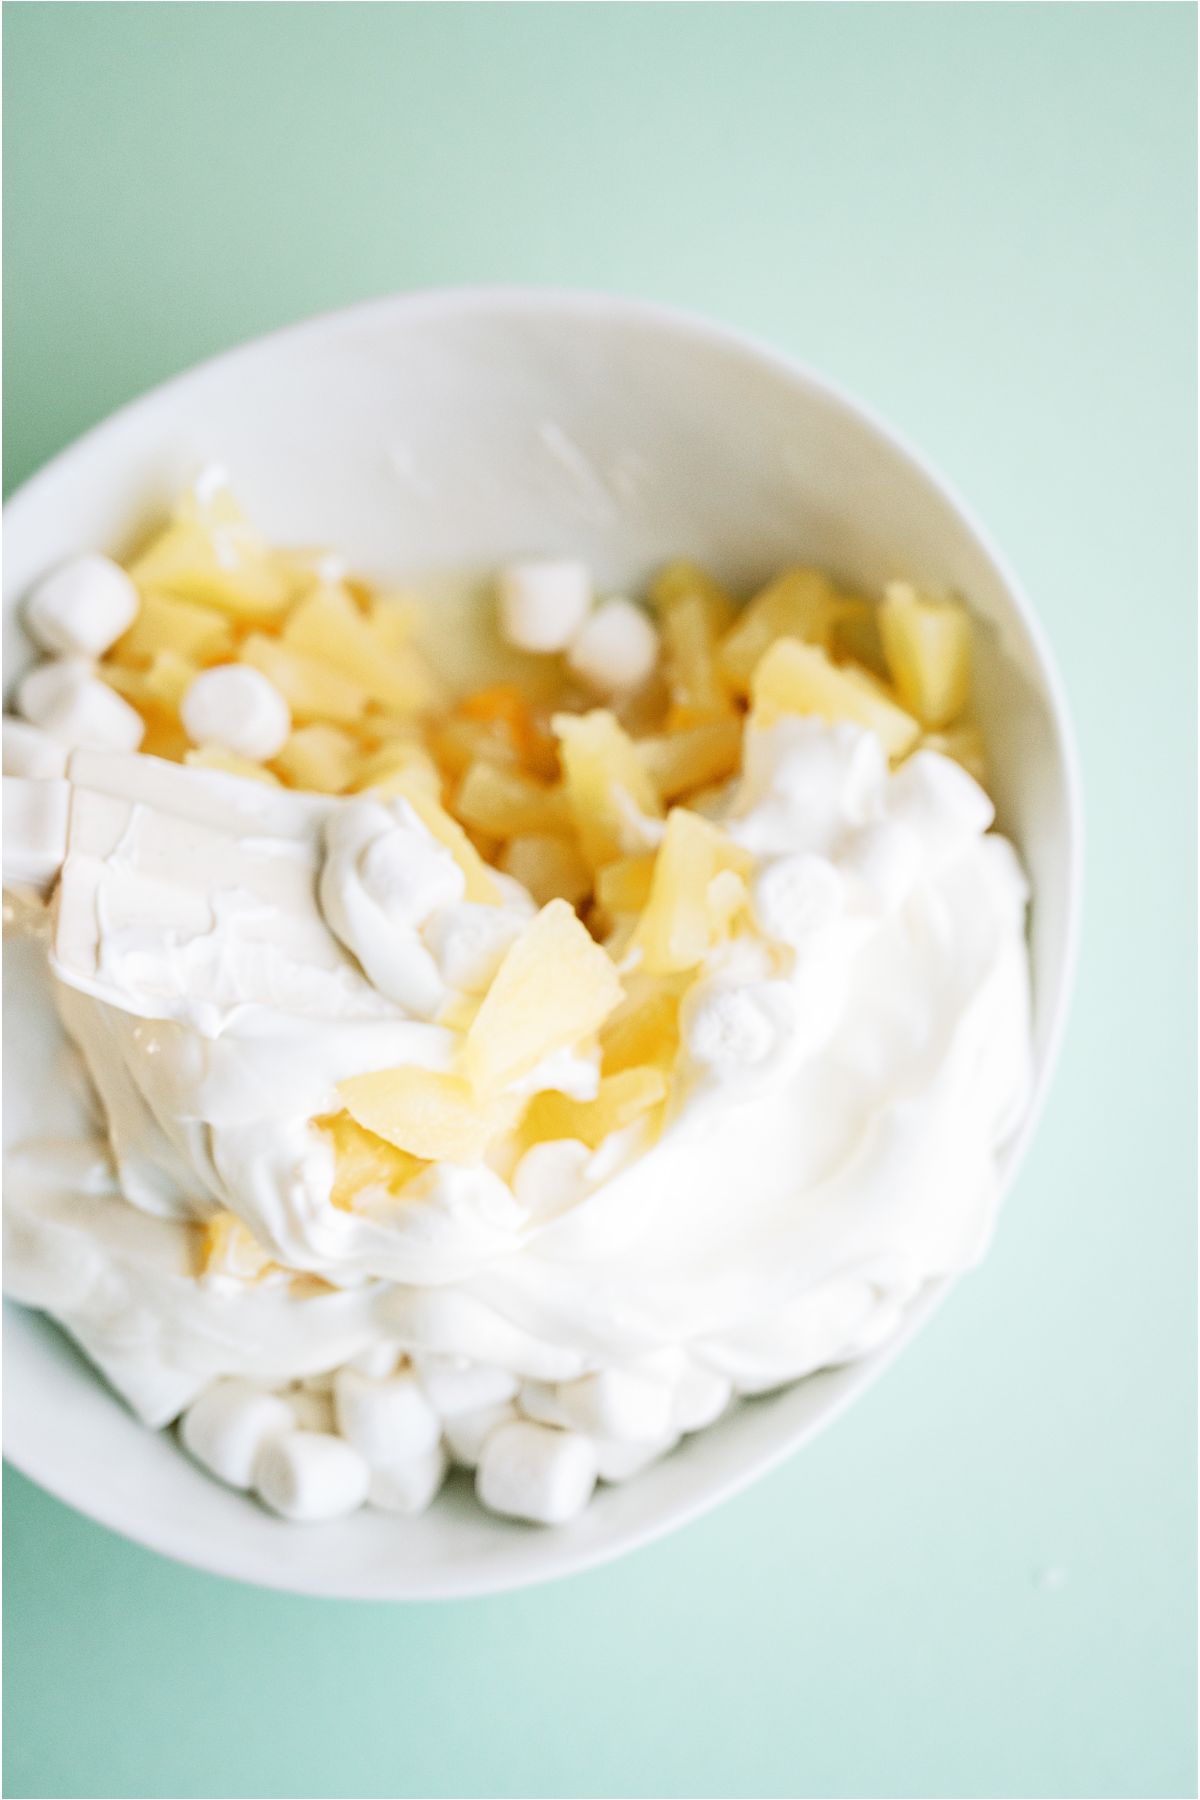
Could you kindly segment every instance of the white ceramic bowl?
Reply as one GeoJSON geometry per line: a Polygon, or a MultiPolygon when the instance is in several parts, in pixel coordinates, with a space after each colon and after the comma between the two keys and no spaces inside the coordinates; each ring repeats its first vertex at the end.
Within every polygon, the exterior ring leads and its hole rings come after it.
{"type": "MultiPolygon", "coordinates": [[[[210,458],[228,466],[236,491],[271,538],[336,545],[369,575],[488,565],[524,551],[572,552],[590,560],[602,585],[635,584],[660,561],[686,553],[743,590],[789,561],[813,562],[872,592],[896,574],[961,591],[975,613],[980,706],[993,760],[1001,826],[1017,840],[1033,882],[1032,939],[1037,1099],[1004,1170],[1010,1180],[1051,1072],[1071,981],[1080,879],[1081,810],[1068,718],[1046,643],[1016,581],[960,502],[922,460],[860,406],[794,363],[725,329],[657,307],[570,292],[472,289],[395,297],[308,322],[240,348],[164,385],[93,430],[20,489],[6,513],[5,648],[10,683],[28,656],[13,610],[32,581],[66,554],[91,547],[119,548],[210,458]]],[[[319,1595],[401,1599],[470,1595],[533,1583],[593,1565],[678,1526],[738,1490],[802,1445],[868,1386],[900,1346],[743,1407],[625,1487],[604,1489],[574,1526],[547,1532],[485,1516],[463,1485],[411,1523],[365,1510],[344,1523],[305,1529],[283,1523],[202,1475],[168,1437],[143,1430],[52,1326],[19,1308],[8,1308],[5,1451],[20,1470],[78,1509],[164,1554],[247,1581],[319,1595]]],[[[19,955],[11,958],[6,1135],[46,1131],[56,1028],[19,955]]],[[[941,1289],[915,1305],[903,1342],[931,1315],[941,1289]]]]}

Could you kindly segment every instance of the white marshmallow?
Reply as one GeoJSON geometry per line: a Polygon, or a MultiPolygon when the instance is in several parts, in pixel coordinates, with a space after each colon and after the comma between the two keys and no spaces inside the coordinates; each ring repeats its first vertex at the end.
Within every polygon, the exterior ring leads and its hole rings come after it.
{"type": "Polygon", "coordinates": [[[563,1524],[583,1511],[594,1489],[597,1473],[596,1452],[587,1437],[519,1420],[501,1427],[488,1437],[476,1473],[476,1492],[482,1504],[496,1512],[546,1525],[563,1524]]]}
{"type": "Polygon", "coordinates": [[[5,885],[28,886],[46,891],[56,879],[66,854],[71,785],[64,779],[29,779],[5,775],[3,779],[3,875],[5,885]]]}
{"type": "Polygon", "coordinates": [[[521,931],[525,922],[522,916],[505,908],[468,902],[445,905],[428,923],[424,932],[425,942],[435,958],[442,978],[448,987],[468,993],[483,993],[488,988],[505,953],[521,931]]]}
{"type": "Polygon", "coordinates": [[[587,1190],[585,1172],[594,1152],[582,1141],[570,1139],[554,1139],[532,1145],[519,1160],[512,1175],[511,1186],[518,1203],[538,1219],[547,1219],[567,1209],[583,1197],[587,1190]]]}
{"type": "Polygon", "coordinates": [[[180,1428],[181,1441],[190,1454],[219,1479],[236,1488],[249,1489],[254,1483],[256,1462],[262,1446],[271,1436],[294,1429],[293,1411],[286,1400],[240,1379],[214,1381],[184,1414],[180,1428]]]}
{"type": "Polygon", "coordinates": [[[407,1371],[384,1381],[374,1381],[347,1367],[336,1376],[334,1391],[336,1417],[339,1431],[374,1467],[414,1458],[432,1449],[440,1438],[440,1423],[414,1374],[407,1371]]]}
{"type": "Polygon", "coordinates": [[[599,1479],[609,1484],[618,1484],[632,1478],[675,1448],[679,1440],[676,1434],[652,1444],[600,1441],[594,1443],[599,1479]]]}
{"type": "Polygon", "coordinates": [[[295,1428],[311,1432],[332,1433],[336,1430],[334,1406],[331,1392],[302,1386],[287,1393],[286,1399],[292,1413],[295,1428]]]}
{"type": "Polygon", "coordinates": [[[809,852],[777,858],[763,866],[753,883],[752,902],[756,921],[763,934],[797,950],[804,946],[812,936],[837,921],[844,907],[844,885],[836,869],[826,858],[809,852]]]}
{"type": "Polygon", "coordinates": [[[3,775],[33,779],[51,779],[65,775],[70,746],[36,726],[7,715],[2,721],[3,775]]]}
{"type": "Polygon", "coordinates": [[[357,1372],[371,1379],[384,1379],[395,1373],[401,1354],[399,1343],[388,1340],[384,1340],[366,1348],[348,1360],[348,1366],[357,1372]]]}
{"type": "Polygon", "coordinates": [[[667,1384],[631,1370],[609,1369],[595,1372],[573,1382],[560,1384],[557,1397],[565,1422],[596,1438],[642,1444],[659,1442],[669,1435],[672,1415],[672,1390],[667,1384]]]}
{"type": "Polygon", "coordinates": [[[659,640],[655,628],[643,612],[627,598],[613,597],[602,601],[593,611],[571,643],[567,655],[568,665],[584,684],[600,695],[611,695],[638,687],[652,673],[659,657],[659,640]]]}
{"type": "Polygon", "coordinates": [[[344,1516],[356,1510],[366,1499],[370,1478],[369,1466],[360,1453],[338,1436],[294,1430],[269,1437],[260,1449],[255,1474],[255,1488],[266,1505],[284,1517],[297,1522],[315,1522],[344,1516]]]}
{"type": "Polygon", "coordinates": [[[440,1444],[421,1455],[396,1464],[374,1469],[371,1474],[367,1496],[368,1504],[378,1509],[404,1515],[416,1515],[426,1510],[442,1486],[450,1463],[445,1451],[440,1444]]]}
{"type": "Polygon", "coordinates": [[[841,860],[843,868],[864,885],[871,895],[885,911],[892,911],[904,903],[920,872],[921,858],[919,841],[915,832],[906,825],[889,820],[865,826],[850,836],[843,849],[841,860]]]}
{"type": "Polygon", "coordinates": [[[521,1413],[526,1417],[536,1422],[565,1429],[569,1423],[555,1383],[536,1380],[526,1380],[519,1389],[518,1402],[521,1413]]]}
{"type": "Polygon", "coordinates": [[[674,1430],[681,1433],[696,1432],[710,1425],[725,1411],[732,1397],[732,1382],[725,1376],[692,1364],[674,1391],[672,1405],[672,1422],[674,1430]]]}
{"type": "Polygon", "coordinates": [[[50,653],[101,657],[133,623],[140,605],[137,589],[127,573],[105,556],[89,552],[63,563],[36,586],[26,602],[25,623],[36,641],[50,653]]]}
{"type": "Polygon", "coordinates": [[[68,745],[132,752],[138,748],[144,734],[144,724],[138,712],[110,687],[92,673],[89,663],[68,657],[45,663],[29,671],[17,690],[17,708],[26,719],[68,745]]]}
{"type": "Polygon", "coordinates": [[[590,574],[581,562],[563,559],[538,559],[511,564],[501,571],[497,584],[501,633],[510,644],[530,652],[546,654],[564,651],[583,624],[593,601],[590,574]]]}
{"type": "Polygon", "coordinates": [[[243,664],[227,664],[202,671],[189,685],[181,703],[180,715],[185,731],[194,744],[216,744],[252,761],[270,761],[283,747],[291,731],[291,715],[286,701],[272,682],[258,670],[243,664]]]}
{"type": "Polygon", "coordinates": [[[445,1421],[444,1433],[447,1446],[455,1463],[462,1467],[473,1468],[478,1464],[485,1445],[494,1431],[518,1418],[517,1410],[512,1403],[502,1403],[455,1415],[445,1421]]]}
{"type": "Polygon", "coordinates": [[[457,1414],[494,1406],[509,1400],[517,1393],[518,1378],[502,1368],[459,1358],[434,1356],[421,1359],[417,1368],[421,1384],[430,1403],[444,1421],[457,1414]]]}
{"type": "Polygon", "coordinates": [[[681,1009],[681,1032],[688,1052],[694,1061],[710,1068],[732,1071],[760,1066],[769,1061],[779,1045],[780,1021],[763,994],[772,984],[763,983],[741,986],[702,983],[690,990],[681,1009]]]}

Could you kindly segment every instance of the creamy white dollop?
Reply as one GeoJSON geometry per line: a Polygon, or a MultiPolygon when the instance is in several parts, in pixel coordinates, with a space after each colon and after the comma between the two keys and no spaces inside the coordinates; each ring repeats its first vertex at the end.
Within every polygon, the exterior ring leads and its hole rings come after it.
{"type": "MultiPolygon", "coordinates": [[[[750,921],[708,960],[685,999],[668,1119],[658,1138],[636,1123],[593,1150],[572,1141],[540,1145],[514,1166],[432,1166],[398,1198],[381,1187],[347,1211],[332,1205],[333,1151],[313,1121],[336,1108],[339,1080],[401,1063],[447,1070],[459,1041],[455,1007],[482,991],[533,905],[510,881],[495,908],[466,902],[459,867],[403,801],[299,797],[138,757],[74,756],[71,841],[58,892],[51,970],[60,1014],[99,1095],[104,1130],[89,1146],[41,1146],[12,1158],[7,1183],[9,1291],[57,1316],[146,1417],[159,1423],[217,1376],[277,1385],[335,1369],[378,1348],[487,1366],[525,1384],[551,1384],[568,1418],[583,1416],[566,1387],[608,1370],[667,1384],[661,1450],[719,1410],[729,1392],[758,1393],[875,1347],[924,1284],[973,1262],[990,1232],[997,1196],[996,1157],[1025,1107],[1030,1069],[1024,877],[981,789],[953,763],[923,751],[891,775],[876,739],[852,726],[792,718],[748,735],[745,774],[723,797],[719,820],[753,857],[750,921]],[[236,1214],[283,1277],[206,1284],[195,1276],[196,1226],[221,1208],[236,1214]]],[[[555,1058],[526,1083],[587,1097],[599,1077],[592,1051],[555,1058]]],[[[645,1455],[601,1454],[600,1475],[642,1467],[645,1455]]],[[[519,1399],[492,1407],[507,1429],[519,1399]]]]}

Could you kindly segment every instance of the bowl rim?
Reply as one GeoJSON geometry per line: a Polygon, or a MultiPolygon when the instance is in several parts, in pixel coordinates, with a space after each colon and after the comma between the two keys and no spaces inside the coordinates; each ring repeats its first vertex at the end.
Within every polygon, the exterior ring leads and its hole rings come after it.
{"type": "MultiPolygon", "coordinates": [[[[1010,1193],[1044,1109],[1062,1048],[1078,965],[1084,862],[1084,806],[1079,754],[1068,698],[1047,634],[1016,571],[953,483],[900,431],[856,395],[800,359],[749,332],[674,305],[619,294],[564,286],[479,283],[406,289],[309,315],[216,352],[133,397],[56,452],[15,489],[2,509],[8,530],[18,529],[25,507],[103,436],[170,401],[173,396],[270,348],[322,339],[378,322],[479,316],[563,316],[657,328],[703,347],[739,352],[769,374],[808,389],[909,463],[966,528],[998,578],[1028,637],[1049,708],[1064,793],[1063,947],[1058,976],[1044,1012],[1043,1049],[1024,1116],[1003,1154],[1001,1200],[1010,1193]]],[[[836,1419],[879,1378],[944,1301],[961,1276],[931,1282],[910,1306],[901,1329],[877,1352],[843,1369],[844,1384],[816,1418],[796,1426],[690,1500],[677,1503],[658,1518],[620,1532],[613,1540],[583,1547],[547,1532],[545,1568],[489,1571],[457,1579],[451,1570],[420,1592],[364,1590],[341,1578],[323,1581],[306,1565],[286,1576],[256,1569],[230,1545],[205,1554],[188,1534],[177,1536],[170,1521],[131,1522],[126,1514],[76,1487],[25,1445],[11,1443],[6,1416],[4,1455],[17,1471],[61,1501],[129,1541],[191,1568],[255,1586],[316,1597],[412,1603],[478,1597],[539,1585],[598,1567],[690,1524],[780,1465],[836,1419]]]]}

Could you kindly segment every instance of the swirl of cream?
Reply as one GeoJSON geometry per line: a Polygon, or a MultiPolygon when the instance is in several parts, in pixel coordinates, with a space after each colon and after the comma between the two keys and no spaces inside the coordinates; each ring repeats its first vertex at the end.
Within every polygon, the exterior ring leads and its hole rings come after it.
{"type": "Polygon", "coordinates": [[[318,898],[327,924],[357,960],[374,987],[414,1017],[431,1018],[446,998],[446,990],[434,958],[420,940],[419,930],[439,909],[462,900],[465,878],[452,857],[427,831],[412,808],[402,799],[385,802],[364,799],[348,802],[332,815],[325,826],[324,857],[318,884],[318,898]]]}

